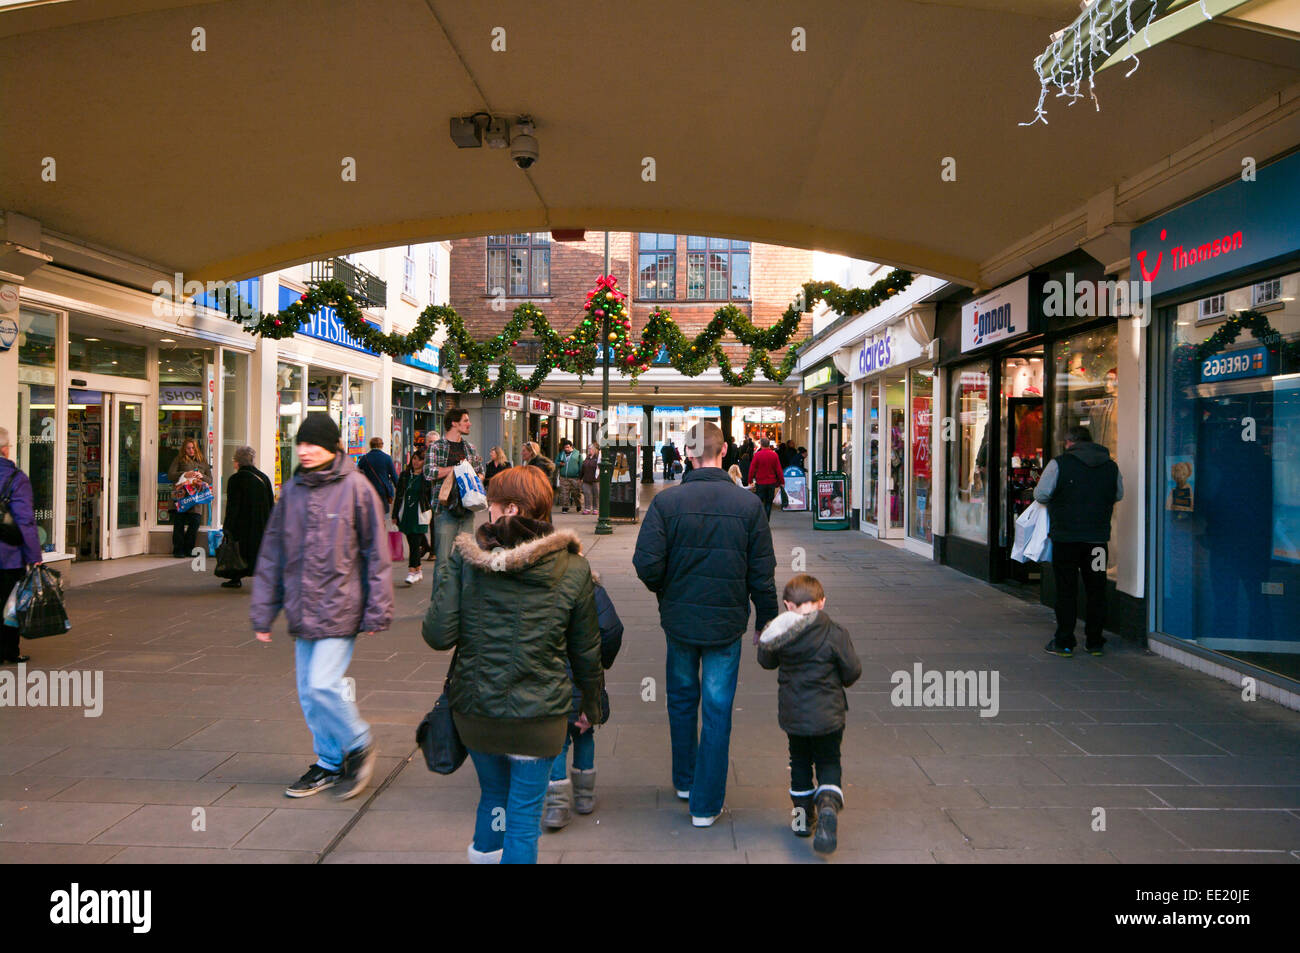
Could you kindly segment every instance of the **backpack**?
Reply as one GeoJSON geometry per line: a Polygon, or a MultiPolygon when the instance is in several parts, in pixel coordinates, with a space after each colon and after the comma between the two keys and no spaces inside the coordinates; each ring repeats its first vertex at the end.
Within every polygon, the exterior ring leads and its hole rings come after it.
{"type": "Polygon", "coordinates": [[[13,546],[21,546],[23,541],[22,532],[13,515],[10,507],[13,485],[19,472],[16,466],[0,493],[0,542],[13,546]]]}

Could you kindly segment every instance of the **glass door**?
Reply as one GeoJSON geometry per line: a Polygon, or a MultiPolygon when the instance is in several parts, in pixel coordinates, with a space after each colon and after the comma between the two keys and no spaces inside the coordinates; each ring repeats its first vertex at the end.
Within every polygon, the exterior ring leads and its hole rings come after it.
{"type": "Polygon", "coordinates": [[[113,558],[144,553],[146,549],[141,507],[142,458],[144,402],[137,398],[112,397],[111,401],[113,422],[111,494],[107,500],[110,512],[109,531],[111,535],[109,553],[113,558]]]}
{"type": "Polygon", "coordinates": [[[906,463],[908,451],[904,379],[884,380],[885,398],[885,413],[882,438],[881,482],[885,490],[884,511],[882,523],[883,535],[889,538],[901,538],[904,532],[906,481],[906,463]]]}
{"type": "Polygon", "coordinates": [[[863,522],[871,527],[879,535],[880,518],[879,497],[881,448],[880,443],[881,403],[881,390],[879,381],[873,380],[866,384],[867,404],[868,408],[864,421],[864,479],[863,522]]]}
{"type": "Polygon", "coordinates": [[[79,560],[98,560],[106,557],[103,546],[105,519],[105,403],[109,398],[102,391],[69,389],[67,404],[66,507],[65,550],[79,560]]]}

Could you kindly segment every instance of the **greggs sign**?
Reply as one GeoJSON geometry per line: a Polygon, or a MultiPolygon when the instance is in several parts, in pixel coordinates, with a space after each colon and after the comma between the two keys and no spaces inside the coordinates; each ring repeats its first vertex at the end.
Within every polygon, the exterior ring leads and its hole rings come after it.
{"type": "Polygon", "coordinates": [[[1300,250],[1300,152],[1255,170],[1251,177],[1238,180],[1139,227],[1131,233],[1131,278],[1149,282],[1152,297],[1223,276],[1300,250]]]}

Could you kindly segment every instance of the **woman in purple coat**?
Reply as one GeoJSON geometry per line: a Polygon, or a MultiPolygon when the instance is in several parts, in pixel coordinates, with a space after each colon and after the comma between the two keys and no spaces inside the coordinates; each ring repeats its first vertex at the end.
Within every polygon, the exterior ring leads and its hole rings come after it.
{"type": "MultiPolygon", "coordinates": [[[[12,518],[14,526],[8,532],[16,531],[20,539],[15,544],[5,540],[6,531],[0,527],[0,608],[4,605],[13,589],[24,577],[29,567],[42,562],[42,552],[34,519],[33,493],[29,479],[9,458],[10,450],[9,432],[4,428],[0,428],[0,500],[12,518]]],[[[0,664],[14,664],[28,661],[28,656],[19,656],[19,630],[13,627],[0,625],[0,664]]]]}

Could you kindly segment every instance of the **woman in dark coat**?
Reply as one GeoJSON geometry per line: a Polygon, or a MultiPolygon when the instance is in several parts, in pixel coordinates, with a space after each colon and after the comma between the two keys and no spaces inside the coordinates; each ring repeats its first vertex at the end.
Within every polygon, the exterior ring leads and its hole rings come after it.
{"type": "Polygon", "coordinates": [[[431,486],[424,476],[425,455],[422,449],[417,448],[412,454],[396,485],[392,514],[399,531],[405,535],[408,543],[408,573],[405,581],[409,586],[422,581],[421,558],[428,549],[429,514],[432,510],[432,495],[431,486]]]}
{"type": "Polygon", "coordinates": [[[242,576],[253,576],[263,535],[275,502],[272,485],[268,477],[254,466],[255,450],[245,445],[234,452],[234,461],[237,469],[227,481],[226,511],[223,526],[223,536],[234,540],[247,567],[245,572],[222,583],[223,588],[242,588],[242,576]]]}

